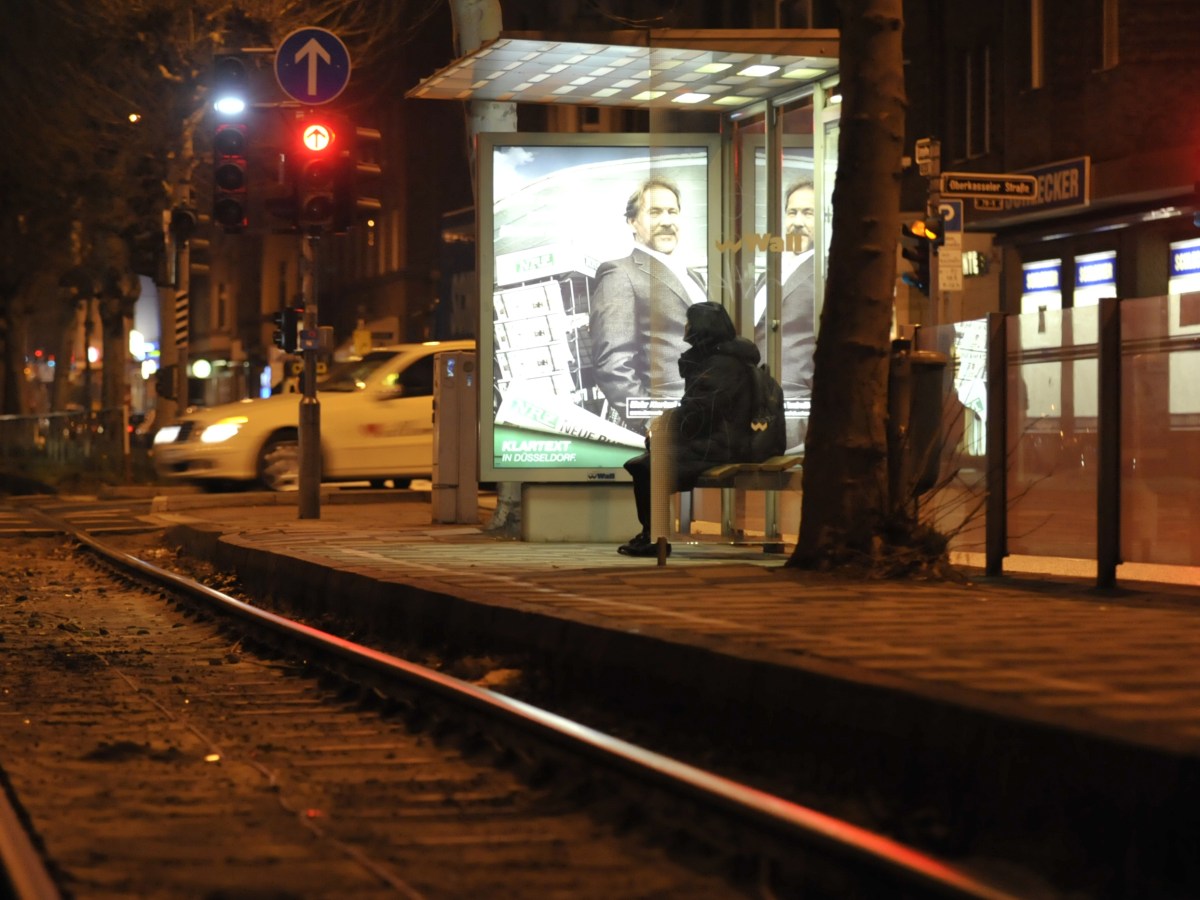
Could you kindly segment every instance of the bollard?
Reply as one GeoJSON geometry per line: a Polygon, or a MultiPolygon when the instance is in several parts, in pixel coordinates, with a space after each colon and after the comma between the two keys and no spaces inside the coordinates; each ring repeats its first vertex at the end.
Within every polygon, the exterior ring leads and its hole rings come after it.
{"type": "MultiPolygon", "coordinates": [[[[673,416],[668,413],[655,419],[651,425],[649,445],[651,472],[650,489],[651,493],[650,538],[652,542],[669,541],[671,528],[671,498],[674,481],[674,461],[672,431],[673,416]]],[[[666,551],[660,546],[660,565],[666,551]]]]}

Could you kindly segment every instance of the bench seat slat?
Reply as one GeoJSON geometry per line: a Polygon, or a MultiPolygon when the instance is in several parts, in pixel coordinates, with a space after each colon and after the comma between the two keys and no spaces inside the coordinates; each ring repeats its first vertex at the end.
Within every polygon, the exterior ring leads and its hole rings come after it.
{"type": "Polygon", "coordinates": [[[697,482],[697,487],[717,487],[753,490],[787,490],[800,488],[804,457],[800,455],[783,455],[770,458],[760,463],[732,463],[715,466],[702,473],[697,482]]]}

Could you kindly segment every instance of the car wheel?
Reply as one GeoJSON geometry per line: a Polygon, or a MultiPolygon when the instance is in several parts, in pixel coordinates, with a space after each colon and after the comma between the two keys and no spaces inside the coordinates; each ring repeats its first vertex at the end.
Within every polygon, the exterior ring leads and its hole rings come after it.
{"type": "Polygon", "coordinates": [[[259,481],[265,489],[275,491],[298,491],[299,469],[298,441],[295,435],[284,434],[271,437],[264,446],[259,459],[259,481]]]}

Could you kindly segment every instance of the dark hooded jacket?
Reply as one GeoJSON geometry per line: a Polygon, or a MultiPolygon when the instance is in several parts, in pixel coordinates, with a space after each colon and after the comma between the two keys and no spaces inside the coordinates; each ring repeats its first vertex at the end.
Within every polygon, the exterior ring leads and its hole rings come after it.
{"type": "Polygon", "coordinates": [[[699,473],[715,465],[746,460],[748,456],[753,385],[750,367],[759,364],[761,354],[751,341],[737,336],[733,323],[724,307],[714,301],[689,306],[684,339],[690,346],[679,358],[679,369],[685,383],[685,391],[675,415],[676,473],[682,490],[699,473]]]}

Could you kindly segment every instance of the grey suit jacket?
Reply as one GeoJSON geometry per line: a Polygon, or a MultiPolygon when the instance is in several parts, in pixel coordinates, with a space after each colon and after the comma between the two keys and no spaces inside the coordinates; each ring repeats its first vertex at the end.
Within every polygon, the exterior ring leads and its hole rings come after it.
{"type": "Polygon", "coordinates": [[[627,257],[606,262],[598,268],[591,298],[589,326],[592,356],[597,384],[611,405],[624,416],[628,397],[671,397],[683,394],[683,380],[679,373],[678,358],[689,347],[683,340],[686,312],[691,303],[688,292],[673,272],[660,261],[637,248],[627,257]]]}

